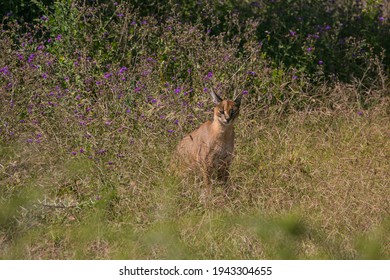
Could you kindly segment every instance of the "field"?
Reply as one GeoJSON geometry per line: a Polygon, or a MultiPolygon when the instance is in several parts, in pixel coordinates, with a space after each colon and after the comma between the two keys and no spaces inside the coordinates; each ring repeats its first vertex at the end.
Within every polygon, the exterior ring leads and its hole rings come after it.
{"type": "Polygon", "coordinates": [[[385,1],[339,1],[337,5],[326,1],[309,1],[304,10],[299,1],[206,1],[201,5],[194,1],[170,2],[165,5],[150,5],[154,1],[70,1],[31,1],[29,14],[20,6],[10,6],[15,12],[2,15],[0,48],[0,259],[390,259],[390,154],[389,9],[385,1]],[[240,115],[235,125],[236,138],[235,153],[228,189],[215,183],[207,206],[201,200],[203,181],[195,175],[182,178],[174,176],[170,167],[172,153],[182,137],[212,117],[213,104],[209,95],[210,87],[227,99],[243,93],[240,115]],[[325,17],[322,8],[329,12],[325,17]]]}

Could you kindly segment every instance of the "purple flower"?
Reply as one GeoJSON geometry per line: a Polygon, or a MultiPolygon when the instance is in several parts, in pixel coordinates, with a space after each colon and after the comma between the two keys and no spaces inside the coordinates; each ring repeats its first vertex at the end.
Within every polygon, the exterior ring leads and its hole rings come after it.
{"type": "Polygon", "coordinates": [[[47,18],[44,14],[41,18],[42,21],[47,21],[48,20],[48,16],[47,18]]]}
{"type": "Polygon", "coordinates": [[[292,79],[295,80],[299,77],[295,75],[293,75],[292,79]]]}
{"type": "Polygon", "coordinates": [[[128,68],[124,66],[119,69],[119,74],[123,74],[124,72],[128,70],[128,68]]]}
{"type": "Polygon", "coordinates": [[[33,139],[27,139],[26,142],[28,143],[32,143],[33,141],[33,139]]]}
{"type": "Polygon", "coordinates": [[[327,25],[325,26],[325,30],[330,30],[331,28],[331,26],[327,25]]]}
{"type": "Polygon", "coordinates": [[[150,101],[153,105],[153,103],[157,103],[157,100],[155,99],[153,99],[150,101]]]}
{"type": "Polygon", "coordinates": [[[42,76],[43,79],[47,79],[47,77],[48,77],[46,73],[43,73],[42,76]]]}
{"type": "Polygon", "coordinates": [[[207,92],[208,90],[209,89],[205,87],[203,90],[203,92],[207,92]]]}
{"type": "Polygon", "coordinates": [[[177,88],[173,91],[177,94],[181,92],[181,88],[179,87],[177,88]]]}
{"type": "Polygon", "coordinates": [[[108,72],[104,74],[104,78],[108,79],[109,78],[113,75],[112,73],[108,72]]]}
{"type": "Polygon", "coordinates": [[[318,63],[319,65],[323,65],[323,61],[321,60],[319,60],[318,63]]]}
{"type": "Polygon", "coordinates": [[[108,120],[106,122],[105,120],[105,125],[110,126],[112,123],[112,121],[108,120]]]}
{"type": "Polygon", "coordinates": [[[178,125],[179,124],[179,120],[175,120],[174,123],[174,124],[178,125]]]}
{"type": "Polygon", "coordinates": [[[85,150],[82,148],[79,150],[80,153],[84,153],[85,150]]]}
{"type": "Polygon", "coordinates": [[[119,13],[117,16],[119,17],[123,17],[125,15],[123,13],[119,13]]]}
{"type": "Polygon", "coordinates": [[[363,116],[363,112],[362,111],[358,111],[357,113],[359,116],[363,116]]]}
{"type": "Polygon", "coordinates": [[[173,129],[169,129],[168,131],[167,129],[168,133],[173,133],[175,131],[173,129]]]}
{"type": "Polygon", "coordinates": [[[313,50],[313,48],[312,47],[308,47],[307,50],[307,52],[312,52],[313,50]]]}
{"type": "Polygon", "coordinates": [[[17,56],[19,60],[23,60],[24,58],[25,57],[21,54],[17,54],[17,56]]]}
{"type": "Polygon", "coordinates": [[[213,73],[212,72],[208,72],[206,76],[206,79],[211,79],[213,77],[213,73]]]}
{"type": "Polygon", "coordinates": [[[296,31],[290,30],[289,34],[291,34],[289,35],[293,37],[297,34],[296,31]]]}
{"type": "Polygon", "coordinates": [[[6,67],[0,68],[0,73],[4,74],[5,75],[11,74],[10,73],[8,66],[4,66],[6,67]]]}
{"type": "Polygon", "coordinates": [[[72,151],[71,153],[72,155],[76,155],[78,153],[76,151],[72,151]]]}
{"type": "Polygon", "coordinates": [[[383,22],[385,20],[383,16],[381,16],[380,18],[379,16],[379,21],[383,22]]]}
{"type": "Polygon", "coordinates": [[[111,161],[110,161],[106,163],[109,165],[113,165],[115,163],[111,161]]]}
{"type": "Polygon", "coordinates": [[[56,40],[56,41],[60,41],[62,39],[62,35],[61,34],[57,35],[56,40]]]}
{"type": "Polygon", "coordinates": [[[28,59],[29,64],[30,63],[33,62],[34,58],[35,58],[35,54],[31,54],[28,59]]]}
{"type": "Polygon", "coordinates": [[[249,93],[248,90],[243,90],[242,94],[245,95],[249,93]]]}

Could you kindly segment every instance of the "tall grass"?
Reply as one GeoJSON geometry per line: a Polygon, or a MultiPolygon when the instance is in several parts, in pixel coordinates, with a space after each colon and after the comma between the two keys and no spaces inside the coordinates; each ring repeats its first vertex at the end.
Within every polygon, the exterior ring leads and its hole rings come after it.
{"type": "MultiPolygon", "coordinates": [[[[332,33],[318,39],[301,35],[292,41],[291,33],[286,38],[282,27],[298,33],[292,26],[275,26],[271,33],[265,35],[260,31],[275,21],[275,15],[286,12],[281,4],[292,3],[295,12],[299,1],[277,1],[249,11],[249,4],[239,4],[234,11],[231,1],[219,2],[222,6],[206,1],[204,8],[189,0],[181,6],[172,1],[166,6],[108,1],[97,4],[63,0],[47,7],[38,1],[33,1],[43,14],[30,23],[23,23],[13,15],[4,15],[1,26],[0,43],[0,256],[4,259],[188,259],[245,259],[256,258],[279,259],[388,259],[390,250],[389,189],[390,122],[389,91],[386,36],[380,41],[388,25],[385,7],[369,1],[352,8],[347,1],[332,12],[332,33]],[[201,203],[202,182],[198,177],[176,178],[169,170],[171,153],[184,135],[211,117],[210,86],[227,99],[243,92],[242,111],[236,125],[236,154],[232,167],[229,191],[215,185],[208,207],[201,203]],[[375,32],[361,34],[351,26],[347,30],[335,19],[345,14],[335,10],[362,14],[364,24],[377,22],[375,32]],[[343,69],[336,63],[318,63],[319,55],[328,48],[330,59],[343,60],[343,69]],[[349,39],[335,48],[338,34],[348,31],[349,39]],[[294,49],[277,51],[273,39],[284,38],[279,45],[294,49]],[[362,48],[364,43],[367,48],[356,57],[356,48],[362,48]],[[187,12],[196,7],[203,16],[187,12]],[[313,43],[313,51],[307,52],[307,42],[313,43]]],[[[320,9],[316,1],[310,1],[309,9],[320,9]]],[[[300,32],[309,32],[309,26],[301,26],[300,32]]]]}

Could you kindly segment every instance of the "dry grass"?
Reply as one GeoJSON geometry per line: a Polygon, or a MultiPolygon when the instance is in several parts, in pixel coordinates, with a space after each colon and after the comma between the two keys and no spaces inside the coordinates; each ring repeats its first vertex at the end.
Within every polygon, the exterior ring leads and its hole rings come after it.
{"type": "Polygon", "coordinates": [[[0,250],[1,258],[34,259],[108,259],[119,258],[142,259],[188,258],[211,259],[247,259],[254,258],[277,259],[310,259],[315,258],[334,259],[389,258],[390,246],[390,165],[390,121],[388,104],[385,102],[359,115],[355,110],[319,110],[311,112],[297,112],[285,117],[247,118],[249,107],[245,108],[237,124],[237,145],[229,192],[216,185],[208,208],[198,201],[202,185],[199,179],[189,177],[182,181],[170,175],[168,166],[171,151],[179,139],[163,139],[158,136],[135,140],[130,157],[111,165],[98,161],[93,161],[81,155],[70,158],[52,143],[40,149],[22,143],[1,146],[1,213],[0,250]]]}

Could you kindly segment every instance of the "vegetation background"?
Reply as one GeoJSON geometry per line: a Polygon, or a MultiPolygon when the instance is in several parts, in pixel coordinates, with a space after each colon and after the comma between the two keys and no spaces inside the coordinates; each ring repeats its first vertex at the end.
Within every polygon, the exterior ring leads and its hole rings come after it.
{"type": "Polygon", "coordinates": [[[2,0],[0,6],[0,257],[4,259],[390,259],[390,127],[389,78],[390,46],[389,2],[384,0],[323,0],[197,1],[138,1],[2,0]],[[169,170],[171,152],[182,137],[211,117],[212,106],[208,92],[211,86],[225,98],[232,98],[234,94],[245,94],[240,117],[236,125],[236,155],[232,166],[229,192],[216,184],[208,207],[199,202],[202,183],[196,176],[182,179],[174,177],[169,170]]]}

